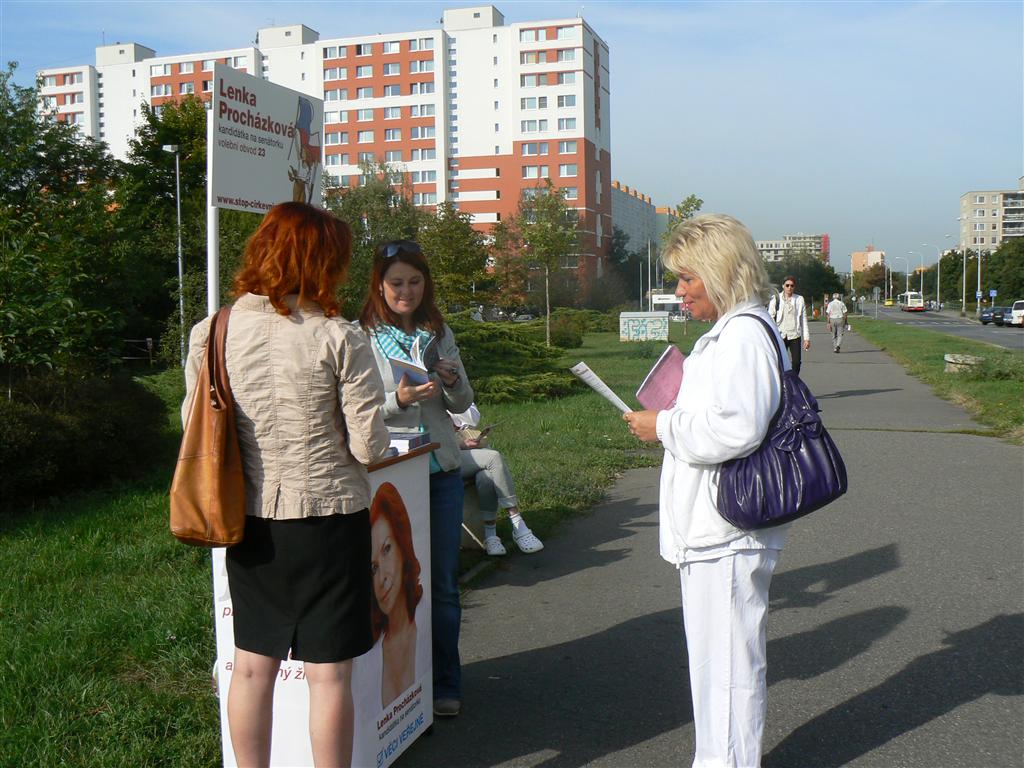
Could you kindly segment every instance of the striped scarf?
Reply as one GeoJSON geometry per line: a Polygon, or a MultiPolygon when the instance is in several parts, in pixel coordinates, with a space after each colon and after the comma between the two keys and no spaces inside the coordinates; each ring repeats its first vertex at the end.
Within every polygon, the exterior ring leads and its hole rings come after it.
{"type": "Polygon", "coordinates": [[[380,323],[374,328],[374,337],[378,345],[387,357],[404,360],[410,362],[414,362],[410,355],[411,349],[418,337],[421,349],[428,342],[432,334],[428,330],[418,329],[411,335],[392,325],[380,323]]]}

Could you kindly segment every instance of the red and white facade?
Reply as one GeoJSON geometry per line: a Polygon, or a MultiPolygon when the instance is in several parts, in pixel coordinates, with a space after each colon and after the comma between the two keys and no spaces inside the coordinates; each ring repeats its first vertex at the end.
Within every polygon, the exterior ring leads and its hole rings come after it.
{"type": "Polygon", "coordinates": [[[208,101],[213,62],[221,62],[274,82],[324,99],[324,168],[338,186],[360,184],[360,160],[373,158],[409,175],[414,203],[430,207],[448,200],[473,217],[474,226],[485,232],[496,222],[515,214],[521,194],[549,180],[566,191],[567,203],[580,211],[580,256],[566,263],[587,279],[601,277],[612,233],[610,156],[609,47],[581,17],[507,24],[493,5],[443,11],[441,28],[408,32],[324,38],[304,24],[260,29],[254,46],[164,57],[143,45],[118,43],[97,48],[96,66],[41,70],[44,97],[60,118],[77,122],[85,134],[105,140],[114,156],[124,158],[141,116],[142,102],[157,107],[191,93],[208,101]]]}

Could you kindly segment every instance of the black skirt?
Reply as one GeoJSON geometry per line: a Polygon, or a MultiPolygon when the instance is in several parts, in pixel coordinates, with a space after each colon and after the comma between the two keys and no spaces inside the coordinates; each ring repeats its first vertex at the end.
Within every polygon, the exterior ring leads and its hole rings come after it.
{"type": "Polygon", "coordinates": [[[363,654],[372,647],[371,616],[370,528],[368,509],[356,513],[282,521],[247,516],[244,540],[226,551],[226,567],[233,608],[234,641],[236,648],[283,660],[290,658],[315,663],[340,662],[363,654]]]}

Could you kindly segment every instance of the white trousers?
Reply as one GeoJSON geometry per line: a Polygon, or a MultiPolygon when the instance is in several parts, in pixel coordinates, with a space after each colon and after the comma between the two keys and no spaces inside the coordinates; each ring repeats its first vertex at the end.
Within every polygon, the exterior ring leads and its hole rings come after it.
{"type": "Polygon", "coordinates": [[[696,748],[693,768],[760,768],[763,732],[767,705],[766,676],[766,636],[769,587],[779,554],[778,550],[739,550],[734,554],[713,560],[688,563],[680,568],[683,611],[694,718],[696,748]]]}

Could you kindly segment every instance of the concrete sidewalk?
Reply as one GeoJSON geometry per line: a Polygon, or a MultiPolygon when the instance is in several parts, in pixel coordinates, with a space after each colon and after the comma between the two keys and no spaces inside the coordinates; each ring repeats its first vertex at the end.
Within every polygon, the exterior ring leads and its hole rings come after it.
{"type": "MultiPolygon", "coordinates": [[[[848,464],[851,491],[833,505],[795,524],[773,583],[769,635],[769,710],[765,741],[765,768],[816,766],[1021,766],[1024,754],[1024,536],[1024,448],[962,431],[980,429],[961,409],[938,399],[883,353],[851,333],[834,355],[823,324],[817,323],[802,371],[848,464]]],[[[693,738],[677,572],[657,555],[657,469],[628,471],[590,514],[567,525],[536,555],[509,554],[466,595],[462,641],[465,695],[463,715],[452,721],[441,721],[398,762],[403,766],[689,766],[693,757],[693,738]]]]}

